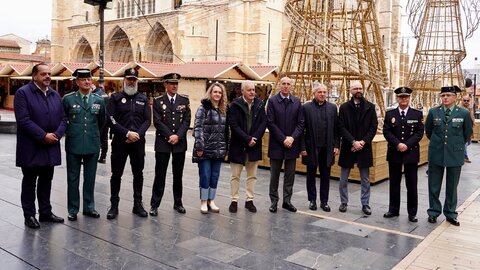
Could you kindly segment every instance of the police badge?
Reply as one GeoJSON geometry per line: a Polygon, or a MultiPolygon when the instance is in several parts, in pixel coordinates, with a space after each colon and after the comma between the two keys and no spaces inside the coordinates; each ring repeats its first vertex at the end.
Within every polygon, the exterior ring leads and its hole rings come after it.
{"type": "Polygon", "coordinates": [[[121,102],[124,103],[126,103],[126,98],[122,98],[121,102]]]}
{"type": "Polygon", "coordinates": [[[396,120],[394,116],[393,118],[392,116],[391,123],[394,124],[396,120]]]}

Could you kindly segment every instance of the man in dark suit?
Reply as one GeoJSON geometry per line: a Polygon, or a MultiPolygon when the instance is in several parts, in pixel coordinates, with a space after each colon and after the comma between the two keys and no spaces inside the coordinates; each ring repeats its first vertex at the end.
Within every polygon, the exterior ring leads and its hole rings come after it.
{"type": "Polygon", "coordinates": [[[143,172],[145,161],[145,134],[151,124],[151,112],[149,100],[144,94],[138,92],[138,70],[131,68],[124,71],[123,91],[112,94],[107,105],[107,119],[111,129],[113,130],[114,136],[111,145],[112,150],[111,155],[111,165],[112,175],[110,180],[111,198],[110,196],[111,206],[107,214],[107,219],[113,219],[117,217],[118,213],[118,207],[120,199],[119,195],[121,184],[121,180],[127,159],[129,156],[133,178],[133,196],[134,204],[132,210],[133,213],[140,217],[147,217],[148,215],[144,208],[142,203],[143,177],[143,172]]]}
{"type": "Polygon", "coordinates": [[[348,191],[347,187],[350,171],[356,163],[360,171],[361,185],[361,198],[362,210],[365,215],[371,215],[371,209],[369,205],[370,191],[369,169],[373,164],[372,141],[376,133],[378,122],[374,104],[364,99],[363,92],[363,85],[359,82],[352,82],[350,86],[350,93],[352,96],[351,100],[344,103],[340,106],[339,113],[339,132],[342,139],[339,159],[338,164],[341,168],[340,181],[339,187],[341,202],[339,209],[340,212],[346,212],[348,203],[348,191]]]}
{"type": "Polygon", "coordinates": [[[439,197],[441,189],[444,172],[446,169],[446,193],[443,211],[447,221],[453,225],[457,226],[461,225],[457,219],[458,213],[456,212],[457,202],[457,188],[459,181],[461,170],[464,163],[464,149],[465,145],[472,133],[472,123],[470,115],[468,111],[456,105],[457,93],[461,91],[458,86],[441,87],[441,95],[442,105],[430,109],[425,122],[425,131],[427,136],[430,140],[428,151],[428,176],[429,198],[428,221],[431,223],[436,223],[437,218],[442,212],[442,207],[439,197]]]}
{"type": "Polygon", "coordinates": [[[326,100],[328,94],[326,86],[322,84],[314,85],[313,94],[314,98],[311,102],[307,102],[303,106],[305,122],[304,136],[302,142],[302,161],[307,167],[307,171],[306,184],[310,210],[317,210],[316,197],[317,199],[316,184],[316,173],[318,168],[320,175],[320,186],[319,190],[320,196],[320,206],[323,211],[330,212],[332,208],[328,205],[331,168],[334,165],[335,157],[339,152],[338,119],[337,106],[331,103],[326,100]]]}
{"type": "Polygon", "coordinates": [[[270,159],[270,171],[271,171],[269,195],[270,195],[271,205],[269,211],[273,213],[277,211],[277,204],[279,200],[278,188],[279,182],[279,177],[283,164],[284,166],[283,201],[282,208],[292,212],[297,212],[296,208],[291,202],[295,175],[296,161],[299,155],[304,124],[303,109],[299,98],[292,95],[291,92],[293,80],[287,77],[283,77],[280,81],[280,92],[269,99],[267,110],[267,124],[269,131],[269,139],[268,156],[270,159]]]}
{"type": "Polygon", "coordinates": [[[49,86],[51,82],[51,73],[50,68],[46,63],[35,64],[32,70],[32,81],[15,92],[14,109],[17,126],[16,166],[21,167],[23,175],[21,194],[21,202],[26,226],[35,229],[41,228],[36,217],[35,192],[38,196],[39,218],[40,222],[50,222],[61,223],[65,220],[53,214],[50,199],[51,187],[54,171],[54,166],[61,165],[61,157],[60,140],[64,133],[67,125],[60,95],[49,86]]]}
{"type": "Polygon", "coordinates": [[[68,118],[68,122],[65,137],[65,147],[67,166],[67,190],[68,220],[73,221],[77,220],[77,216],[80,206],[80,197],[79,188],[81,164],[83,163],[84,170],[83,193],[83,215],[89,216],[95,218],[99,218],[100,214],[95,210],[94,195],[94,190],[97,166],[97,160],[99,155],[100,145],[100,132],[105,120],[105,106],[103,98],[91,93],[92,85],[92,77],[89,69],[77,69],[73,74],[76,78],[76,83],[79,87],[79,90],[66,95],[63,100],[63,105],[65,113],[68,118]]]}
{"type": "Polygon", "coordinates": [[[163,77],[166,93],[158,97],[154,100],[153,108],[154,124],[156,129],[155,150],[155,176],[152,191],[150,216],[158,216],[158,209],[164,193],[166,176],[170,155],[172,156],[173,191],[174,201],[173,209],[182,214],[187,213],[182,202],[182,180],[187,144],[186,134],[190,125],[191,117],[190,103],[188,97],[178,94],[178,84],[181,77],[178,73],[169,73],[163,77]]]}
{"type": "Polygon", "coordinates": [[[420,156],[420,148],[419,143],[423,136],[424,129],[423,120],[423,113],[409,106],[412,89],[405,87],[400,87],[394,90],[397,97],[398,108],[393,109],[386,112],[383,130],[384,136],[388,143],[387,158],[389,166],[389,194],[390,198],[389,203],[389,210],[384,214],[384,218],[391,218],[399,215],[400,203],[400,187],[402,175],[402,165],[405,171],[405,180],[407,191],[407,204],[408,218],[410,222],[417,222],[416,213],[417,215],[418,200],[417,187],[418,177],[417,173],[420,156]]]}

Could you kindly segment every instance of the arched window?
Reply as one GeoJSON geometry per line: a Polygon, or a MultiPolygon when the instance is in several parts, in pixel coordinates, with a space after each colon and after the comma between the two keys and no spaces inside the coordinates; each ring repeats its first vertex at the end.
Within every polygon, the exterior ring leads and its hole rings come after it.
{"type": "Polygon", "coordinates": [[[121,5],[120,1],[117,1],[117,18],[120,18],[121,12],[121,5]]]}
{"type": "Polygon", "coordinates": [[[146,4],[145,0],[142,0],[142,5],[141,5],[143,13],[145,14],[146,12],[146,4]]]}
{"type": "Polygon", "coordinates": [[[135,1],[137,0],[132,0],[131,5],[131,15],[134,16],[135,16],[135,1]]]}
{"type": "Polygon", "coordinates": [[[127,2],[127,17],[130,17],[131,15],[131,5],[129,0],[127,2]]]}
{"type": "Polygon", "coordinates": [[[148,3],[148,14],[151,14],[152,12],[152,0],[149,0],[148,3]]]}
{"type": "Polygon", "coordinates": [[[125,6],[123,0],[121,3],[121,18],[124,18],[125,16],[125,6]]]}
{"type": "Polygon", "coordinates": [[[155,0],[151,0],[152,4],[152,13],[155,13],[155,0]]]}

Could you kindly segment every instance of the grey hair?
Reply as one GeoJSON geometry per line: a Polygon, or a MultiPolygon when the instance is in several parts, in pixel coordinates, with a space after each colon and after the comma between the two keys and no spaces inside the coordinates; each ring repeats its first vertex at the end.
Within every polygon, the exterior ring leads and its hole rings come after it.
{"type": "Polygon", "coordinates": [[[315,94],[319,89],[324,88],[322,89],[326,90],[328,89],[326,85],[322,83],[315,82],[313,86],[312,93],[315,94]]]}
{"type": "Polygon", "coordinates": [[[242,82],[241,85],[241,90],[244,91],[242,90],[246,89],[247,85],[251,85],[250,84],[254,86],[255,86],[255,83],[254,82],[249,80],[246,80],[242,82]]]}

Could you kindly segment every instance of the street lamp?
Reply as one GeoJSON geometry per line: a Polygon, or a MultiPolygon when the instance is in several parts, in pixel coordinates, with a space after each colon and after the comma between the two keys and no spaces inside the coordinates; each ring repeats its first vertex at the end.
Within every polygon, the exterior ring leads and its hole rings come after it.
{"type": "Polygon", "coordinates": [[[99,83],[103,83],[104,81],[104,11],[108,2],[110,2],[113,0],[84,0],[84,3],[95,6],[99,6],[100,29],[100,41],[99,58],[100,66],[99,79],[99,83]]]}

